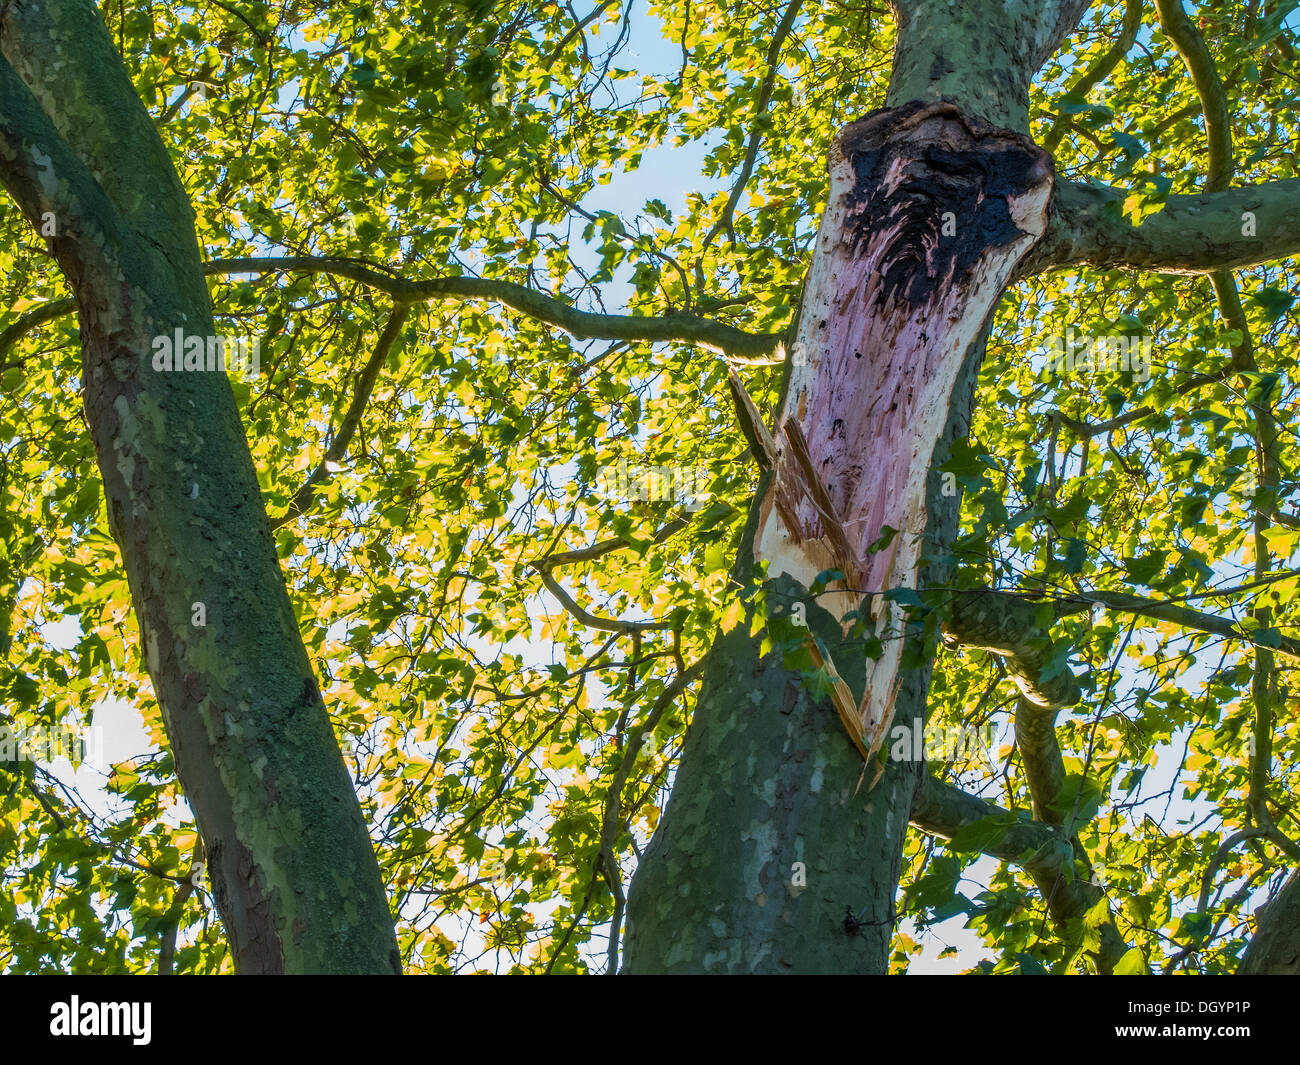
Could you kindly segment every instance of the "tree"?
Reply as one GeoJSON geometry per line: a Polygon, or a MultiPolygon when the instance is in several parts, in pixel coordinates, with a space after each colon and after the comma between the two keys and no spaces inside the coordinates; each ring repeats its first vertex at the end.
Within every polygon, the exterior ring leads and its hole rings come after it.
{"type": "Polygon", "coordinates": [[[489,965],[532,971],[586,969],[602,948],[613,971],[900,972],[919,946],[908,931],[961,913],[989,947],[988,971],[1235,971],[1292,966],[1297,724],[1286,715],[1295,548],[1288,356],[1300,211],[1294,168],[1294,3],[1235,3],[1189,15],[1173,0],[1100,7],[1084,0],[751,6],[657,4],[638,37],[630,9],[605,1],[584,17],[553,5],[250,3],[97,12],[87,0],[10,0],[0,11],[0,181],[4,186],[3,428],[5,728],[81,729],[106,693],[137,706],[160,749],[112,769],[107,814],[29,759],[9,762],[1,845],[19,888],[2,933],[10,969],[440,972],[489,965]],[[710,146],[703,169],[718,191],[599,209],[599,184],[674,138],[710,146]],[[656,28],[675,50],[666,76],[616,66],[656,28]],[[993,766],[968,740],[1001,721],[1015,732],[993,766]],[[959,877],[981,855],[997,861],[985,891],[968,898],[959,877]],[[261,373],[211,373],[204,360],[252,350],[261,373]],[[1138,817],[1182,754],[1157,796],[1186,786],[1177,813],[1138,817]],[[958,737],[937,771],[925,755],[934,735],[958,737]],[[52,644],[47,625],[61,615],[76,631],[67,648],[52,644]],[[79,372],[88,440],[75,416],[79,372]]]}

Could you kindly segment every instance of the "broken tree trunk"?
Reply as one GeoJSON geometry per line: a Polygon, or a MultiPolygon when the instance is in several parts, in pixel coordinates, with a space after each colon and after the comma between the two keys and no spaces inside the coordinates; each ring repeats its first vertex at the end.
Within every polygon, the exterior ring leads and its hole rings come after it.
{"type": "Polygon", "coordinates": [[[879,749],[893,714],[903,645],[903,612],[896,601],[881,598],[888,590],[915,587],[927,520],[926,496],[932,457],[948,417],[963,354],[978,336],[1021,256],[1045,231],[1051,180],[1051,160],[1026,139],[966,117],[953,104],[917,104],[868,116],[843,130],[831,159],[831,193],[805,295],[788,391],[778,424],[774,475],[761,502],[754,556],[770,563],[769,574],[787,573],[806,587],[825,569],[842,571],[840,614],[859,608],[871,596],[871,615],[885,652],[870,667],[856,712],[859,737],[868,758],[879,749]]]}
{"type": "Polygon", "coordinates": [[[941,556],[956,531],[957,499],[942,496],[933,468],[968,430],[975,378],[993,308],[1019,261],[1044,233],[1052,181],[1051,160],[1024,137],[969,117],[950,102],[914,103],[870,114],[844,129],[830,157],[830,198],[819,230],[777,427],[756,434],[772,465],[760,489],[734,574],[742,584],[765,562],[770,600],[801,598],[823,570],[839,570],[846,576],[807,610],[821,659],[844,681],[835,701],[839,717],[784,666],[780,651],[763,656],[746,623],[719,637],[712,650],[670,802],[634,878],[628,904],[626,972],[885,972],[903,842],[920,763],[890,763],[875,788],[857,790],[865,755],[879,749],[894,714],[923,726],[931,653],[920,654],[921,667],[903,669],[905,638],[901,611],[880,593],[946,579],[942,561],[921,569],[923,556],[941,556]],[[884,651],[873,661],[839,621],[848,610],[869,608],[884,651]]]}

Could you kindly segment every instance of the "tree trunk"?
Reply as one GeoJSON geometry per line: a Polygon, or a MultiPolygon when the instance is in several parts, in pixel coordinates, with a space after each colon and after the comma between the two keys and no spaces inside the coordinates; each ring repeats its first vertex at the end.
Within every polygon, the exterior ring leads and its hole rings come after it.
{"type": "Polygon", "coordinates": [[[1243,954],[1237,975],[1300,975],[1300,872],[1293,872],[1276,897],[1257,913],[1257,930],[1243,954]]]}
{"type": "Polygon", "coordinates": [[[903,842],[922,768],[918,762],[890,762],[877,779],[874,761],[892,719],[923,726],[934,644],[906,628],[902,610],[878,593],[945,583],[945,550],[955,534],[959,500],[943,494],[934,467],[946,458],[949,442],[968,433],[976,377],[993,310],[1020,260],[1045,232],[1052,181],[1051,159],[1025,137],[1027,82],[1085,6],[1048,3],[1028,19],[1020,5],[960,5],[979,12],[955,42],[947,4],[899,5],[900,35],[888,107],[844,128],[831,154],[829,199],[816,242],[776,431],[754,428],[773,467],[761,485],[734,574],[745,585],[756,560],[769,562],[768,600],[800,598],[826,569],[846,574],[807,616],[829,663],[848,686],[835,700],[815,698],[777,652],[760,656],[760,640],[743,622],[713,646],[678,774],[660,825],[636,872],[629,895],[625,972],[885,972],[903,842]],[[882,650],[874,660],[845,635],[838,618],[853,608],[869,614],[882,650]],[[979,112],[969,115],[951,101],[963,85],[979,112]]]}
{"type": "Polygon", "coordinates": [[[124,557],[148,671],[153,679],[179,777],[206,847],[209,877],[238,972],[398,972],[400,961],[381,878],[357,799],[297,628],[230,383],[222,372],[160,372],[154,369],[152,338],[215,334],[189,200],[93,6],[83,0],[53,0],[45,5],[13,0],[0,13],[0,178],[37,230],[54,218],[53,252],[76,297],[82,334],[85,408],[106,490],[109,525],[124,557]]]}

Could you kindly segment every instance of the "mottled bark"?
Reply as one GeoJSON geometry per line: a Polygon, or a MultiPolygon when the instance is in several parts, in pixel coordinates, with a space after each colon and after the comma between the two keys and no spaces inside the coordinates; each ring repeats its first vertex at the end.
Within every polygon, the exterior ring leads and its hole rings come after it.
{"type": "Polygon", "coordinates": [[[912,101],[946,101],[960,106],[965,113],[995,125],[1024,132],[1028,126],[1028,87],[1034,75],[1081,18],[1091,0],[997,0],[993,3],[961,0],[889,0],[898,22],[898,35],[887,105],[893,108],[912,101]]]}
{"type": "Polygon", "coordinates": [[[1300,872],[1293,872],[1276,897],[1256,914],[1257,931],[1244,953],[1238,971],[1238,975],[1300,975],[1300,872]]]}
{"type": "MultiPolygon", "coordinates": [[[[944,626],[944,640],[949,645],[985,650],[1000,656],[1010,675],[1028,701],[1039,707],[1063,707],[1075,705],[1081,697],[1080,685],[1070,669],[1063,664],[1055,669],[1053,662],[1057,652],[1047,627],[1038,623],[1039,603],[1016,595],[992,591],[974,591],[955,595],[950,618],[944,626]]],[[[1048,620],[1054,620],[1059,611],[1053,606],[1048,606],[1048,620]]]]}
{"type": "MultiPolygon", "coordinates": [[[[660,826],[633,879],[628,905],[624,973],[880,973],[886,967],[907,814],[919,767],[915,763],[892,764],[871,793],[861,781],[862,763],[827,700],[814,699],[798,674],[784,669],[779,652],[761,658],[745,621],[715,642],[672,793],[660,826]]],[[[862,684],[862,655],[841,638],[837,621],[813,606],[808,620],[834,653],[849,684],[862,684]]],[[[772,599],[802,594],[792,580],[769,584],[772,599]]],[[[906,698],[919,697],[925,677],[911,673],[906,698]]]]}
{"type": "Polygon", "coordinates": [[[0,178],[33,226],[48,212],[57,222],[52,250],[76,297],[81,329],[86,413],[105,487],[109,521],[125,563],[147,668],[153,680],[179,777],[205,843],[210,881],[239,972],[396,972],[400,962],[382,882],[359,807],[293,615],[230,383],[222,372],[157,373],[153,368],[151,338],[181,329],[191,337],[215,333],[190,208],[171,164],[94,8],[84,0],[33,3],[11,0],[0,12],[0,178]],[[204,605],[207,625],[194,625],[196,602],[204,605]]]}
{"type": "Polygon", "coordinates": [[[1069,806],[1063,799],[1066,773],[1055,729],[1059,708],[1040,706],[1021,696],[1017,701],[1014,725],[1016,745],[1020,755],[1026,783],[1029,788],[1034,816],[1040,821],[1059,826],[1071,820],[1069,806]]]}

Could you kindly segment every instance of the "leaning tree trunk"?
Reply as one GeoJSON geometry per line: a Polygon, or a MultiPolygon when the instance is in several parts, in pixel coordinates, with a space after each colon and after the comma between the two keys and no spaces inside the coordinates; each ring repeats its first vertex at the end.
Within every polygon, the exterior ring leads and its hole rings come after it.
{"type": "Polygon", "coordinates": [[[897,4],[900,36],[887,108],[844,128],[831,152],[829,201],[818,233],[776,429],[751,428],[771,467],[760,488],[734,573],[743,583],[758,561],[768,562],[768,601],[799,597],[827,569],[846,574],[808,615],[820,656],[842,681],[834,699],[815,699],[777,651],[764,657],[744,622],[714,642],[670,801],[631,883],[625,972],[885,972],[904,838],[922,765],[891,761],[877,780],[874,761],[892,719],[923,726],[933,644],[926,644],[907,669],[902,611],[879,592],[944,583],[942,562],[922,568],[921,559],[943,555],[956,530],[958,499],[942,495],[935,467],[970,426],[975,381],[992,312],[1018,263],[1044,233],[1053,178],[1050,158],[1027,139],[1027,82],[1081,14],[1085,3],[897,4]],[[838,618],[854,608],[869,616],[884,650],[873,660],[845,634],[838,618]]]}
{"type": "Polygon", "coordinates": [[[124,558],[148,670],[155,686],[178,774],[205,844],[210,882],[239,973],[400,971],[391,917],[363,817],[298,631],[230,384],[223,373],[154,371],[151,337],[210,336],[215,332],[188,198],[90,0],[11,1],[0,9],[0,178],[29,220],[52,237],[52,250],[77,299],[81,330],[86,414],[105,486],[109,524],[124,558]]]}

